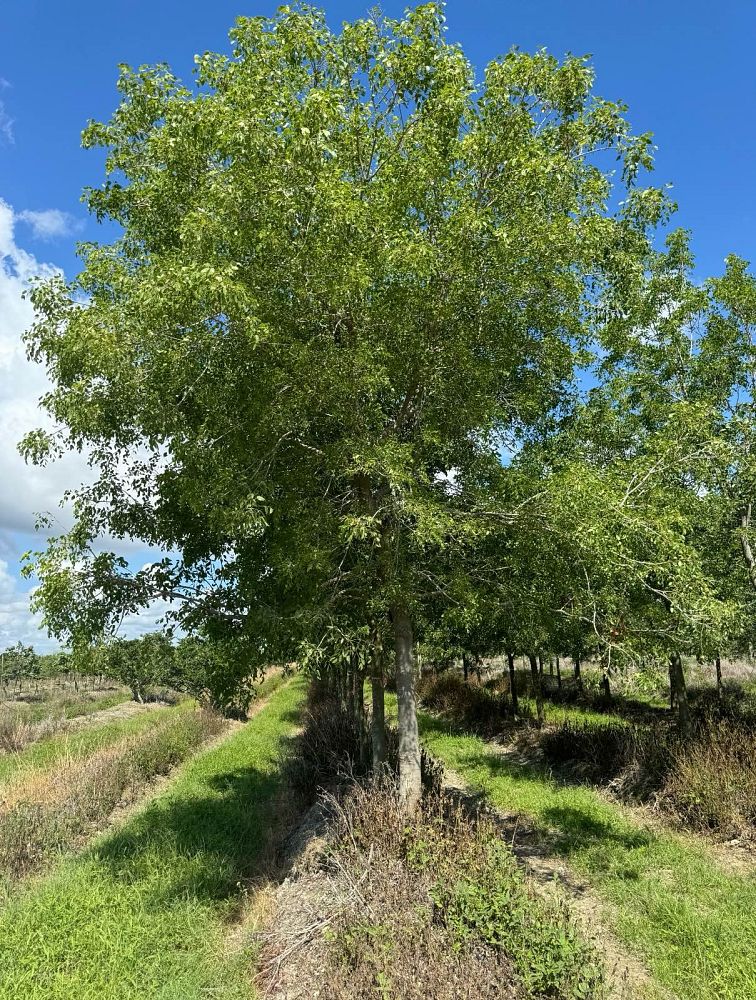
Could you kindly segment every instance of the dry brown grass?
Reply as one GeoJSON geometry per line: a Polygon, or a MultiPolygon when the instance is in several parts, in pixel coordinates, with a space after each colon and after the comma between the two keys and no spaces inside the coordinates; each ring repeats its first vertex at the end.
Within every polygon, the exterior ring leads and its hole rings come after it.
{"type": "Polygon", "coordinates": [[[322,797],[321,814],[328,820],[325,840],[319,830],[318,849],[305,852],[278,891],[262,955],[260,984],[265,995],[280,1000],[317,996],[323,1000],[373,1000],[377,997],[417,1000],[447,1000],[551,998],[603,997],[603,977],[591,949],[584,943],[560,899],[544,899],[530,888],[492,822],[484,817],[470,818],[457,802],[445,796],[426,795],[420,816],[409,826],[399,809],[394,781],[386,775],[380,781],[356,782],[322,797]]]}
{"type": "Polygon", "coordinates": [[[698,830],[710,831],[726,838],[756,839],[756,733],[745,731],[724,723],[713,723],[690,744],[677,746],[668,774],[658,797],[659,804],[679,817],[684,824],[698,830]]]}
{"type": "Polygon", "coordinates": [[[218,716],[205,712],[194,712],[169,719],[158,727],[128,738],[115,745],[94,753],[84,761],[67,759],[51,770],[31,773],[5,790],[0,817],[0,871],[13,878],[18,878],[39,867],[50,855],[72,849],[97,830],[99,824],[110,815],[128,791],[132,792],[156,776],[166,773],[206,740],[223,729],[224,723],[218,716]]]}

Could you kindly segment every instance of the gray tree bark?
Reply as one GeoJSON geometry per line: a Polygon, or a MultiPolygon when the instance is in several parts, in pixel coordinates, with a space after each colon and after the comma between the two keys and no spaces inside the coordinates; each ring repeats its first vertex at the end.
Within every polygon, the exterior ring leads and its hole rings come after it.
{"type": "Polygon", "coordinates": [[[395,606],[392,612],[395,646],[399,741],[399,798],[403,810],[408,816],[416,811],[421,795],[421,756],[415,697],[415,665],[413,651],[413,635],[411,621],[403,606],[395,606]]]}

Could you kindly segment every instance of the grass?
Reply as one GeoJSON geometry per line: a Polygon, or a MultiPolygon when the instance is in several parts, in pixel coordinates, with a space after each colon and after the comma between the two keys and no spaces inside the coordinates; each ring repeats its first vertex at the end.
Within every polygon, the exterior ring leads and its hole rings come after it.
{"type": "Polygon", "coordinates": [[[756,935],[753,929],[753,915],[756,910],[756,879],[751,875],[725,871],[702,845],[673,834],[655,831],[637,824],[621,807],[611,804],[590,788],[562,783],[540,768],[524,766],[508,759],[479,737],[460,734],[438,719],[421,712],[421,733],[428,749],[502,810],[529,815],[537,826],[554,834],[554,851],[565,858],[575,870],[583,874],[611,908],[613,929],[622,940],[642,957],[658,983],[673,990],[680,1000],[741,1000],[756,996],[756,935]]]}
{"type": "Polygon", "coordinates": [[[295,726],[305,684],[300,678],[273,693],[270,701],[248,725],[217,747],[184,764],[167,791],[116,832],[101,839],[78,858],[63,862],[52,875],[11,901],[0,917],[0,1000],[133,1000],[151,998],[162,1000],[250,1000],[250,954],[225,954],[224,930],[244,899],[244,881],[254,873],[256,860],[265,843],[279,785],[279,762],[295,726]]]}
{"type": "Polygon", "coordinates": [[[162,720],[172,713],[190,710],[192,705],[188,702],[178,707],[156,708],[127,719],[112,721],[102,725],[71,731],[60,732],[31,744],[19,752],[0,755],[0,784],[5,783],[22,775],[29,770],[42,769],[52,766],[59,760],[67,758],[81,758],[126,736],[137,733],[159,724],[162,720]]]}
{"type": "Polygon", "coordinates": [[[79,846],[84,839],[91,836],[122,800],[127,791],[131,796],[153,778],[169,773],[178,763],[192,754],[205,741],[222,730],[224,723],[220,717],[207,711],[173,714],[158,726],[127,738],[80,761],[42,773],[36,779],[16,789],[15,804],[0,811],[0,872],[10,880],[22,877],[39,868],[53,857],[79,846]]]}
{"type": "Polygon", "coordinates": [[[102,691],[66,691],[62,692],[48,691],[41,693],[39,697],[29,696],[32,700],[20,700],[0,701],[0,714],[11,714],[29,722],[39,721],[51,716],[68,719],[87,715],[131,700],[131,696],[127,689],[119,687],[116,691],[112,687],[102,691]]]}
{"type": "Polygon", "coordinates": [[[49,736],[56,732],[67,728],[69,720],[115,706],[127,700],[124,693],[110,693],[98,699],[94,694],[74,697],[67,695],[53,699],[30,703],[0,703],[0,751],[17,752],[21,750],[27,745],[49,736]]]}
{"type": "Polygon", "coordinates": [[[558,896],[540,896],[520,870],[508,845],[502,841],[494,823],[485,817],[472,818],[446,796],[427,795],[410,828],[399,808],[393,779],[351,784],[329,803],[336,820],[335,836],[330,846],[328,870],[337,874],[337,885],[329,894],[344,901],[326,936],[330,945],[318,994],[329,1000],[367,1000],[378,995],[425,1000],[457,1000],[461,998],[527,998],[531,1000],[598,1000],[606,995],[601,966],[592,947],[585,942],[558,896]]]}

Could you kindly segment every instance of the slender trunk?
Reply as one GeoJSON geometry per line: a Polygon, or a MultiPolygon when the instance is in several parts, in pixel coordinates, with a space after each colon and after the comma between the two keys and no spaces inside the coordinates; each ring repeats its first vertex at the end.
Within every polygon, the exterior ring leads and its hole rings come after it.
{"type": "Polygon", "coordinates": [[[720,655],[719,657],[718,653],[715,659],[716,681],[717,698],[720,702],[722,699],[722,684],[721,661],[720,655]]]}
{"type": "Polygon", "coordinates": [[[748,573],[749,580],[753,588],[756,589],[756,558],[750,545],[749,532],[752,511],[752,507],[749,502],[741,516],[741,530],[740,535],[741,547],[748,573]]]}
{"type": "Polygon", "coordinates": [[[691,721],[684,673],[680,654],[676,652],[669,657],[669,667],[670,687],[674,694],[674,698],[677,706],[678,723],[681,731],[686,735],[690,734],[691,721]]]}
{"type": "Polygon", "coordinates": [[[539,675],[543,678],[544,668],[543,658],[540,654],[537,659],[539,675]]]}
{"type": "Polygon", "coordinates": [[[581,671],[581,660],[579,655],[574,655],[574,678],[577,689],[582,691],[583,685],[581,671]]]}
{"type": "Polygon", "coordinates": [[[516,717],[519,713],[518,698],[516,684],[515,658],[513,653],[507,653],[508,668],[509,672],[510,692],[513,713],[516,717]]]}
{"type": "Polygon", "coordinates": [[[482,683],[481,658],[476,656],[474,662],[477,679],[479,685],[482,683]]]}
{"type": "Polygon", "coordinates": [[[399,799],[404,812],[410,815],[415,812],[421,798],[421,757],[415,697],[415,672],[412,625],[404,607],[396,606],[392,613],[395,644],[399,744],[399,799]]]}
{"type": "Polygon", "coordinates": [[[359,746],[359,755],[361,768],[367,768],[368,762],[367,734],[365,723],[364,680],[364,673],[357,661],[353,674],[354,680],[354,697],[355,717],[359,746]]]}
{"type": "Polygon", "coordinates": [[[554,675],[554,659],[550,655],[549,660],[549,675],[553,677],[554,675]]]}
{"type": "Polygon", "coordinates": [[[373,771],[377,773],[382,767],[386,760],[385,706],[384,701],[384,685],[380,669],[374,668],[371,678],[372,708],[371,730],[372,744],[372,761],[373,771]]]}
{"type": "Polygon", "coordinates": [[[353,663],[350,657],[346,665],[345,685],[346,687],[346,709],[349,717],[353,719],[356,717],[355,702],[355,693],[353,663]]]}
{"type": "Polygon", "coordinates": [[[469,674],[469,665],[467,655],[463,653],[462,659],[463,669],[463,674],[465,682],[469,681],[468,680],[469,674]]]}
{"type": "Polygon", "coordinates": [[[541,683],[541,674],[539,670],[539,661],[535,654],[529,654],[533,691],[536,702],[537,714],[537,719],[540,726],[544,720],[544,710],[541,683]]]}
{"type": "Polygon", "coordinates": [[[556,669],[557,683],[558,691],[559,689],[561,692],[562,686],[561,667],[560,662],[560,658],[558,655],[556,658],[556,669]]]}
{"type": "Polygon", "coordinates": [[[604,672],[600,683],[603,701],[608,706],[611,702],[611,691],[610,680],[608,674],[604,672]]]}

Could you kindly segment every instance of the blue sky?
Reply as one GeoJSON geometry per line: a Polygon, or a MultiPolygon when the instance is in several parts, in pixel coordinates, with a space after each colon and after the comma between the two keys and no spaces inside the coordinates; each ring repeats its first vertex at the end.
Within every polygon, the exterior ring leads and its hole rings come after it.
{"type": "MultiPolygon", "coordinates": [[[[76,464],[45,478],[23,467],[12,452],[19,427],[32,418],[41,378],[25,370],[17,339],[29,315],[19,298],[22,286],[43,262],[76,272],[75,240],[98,237],[97,226],[87,218],[78,198],[83,186],[102,182],[102,155],[80,150],[79,135],[88,118],[107,118],[117,101],[114,86],[118,63],[168,62],[179,75],[190,77],[195,52],[226,49],[227,32],[237,15],[272,14],[278,4],[221,0],[209,4],[185,0],[131,0],[119,5],[87,0],[0,0],[0,371],[0,644],[33,636],[35,625],[26,612],[28,586],[17,579],[18,555],[29,543],[35,510],[47,509],[56,490],[81,471],[76,464]]],[[[446,12],[450,39],[460,42],[477,68],[516,45],[527,50],[544,46],[554,53],[592,54],[597,77],[596,92],[607,98],[625,100],[635,131],[653,131],[658,145],[656,183],[671,182],[680,209],[676,222],[691,229],[700,277],[720,271],[727,252],[756,259],[756,74],[753,69],[756,5],[752,0],[722,0],[718,3],[635,0],[522,0],[518,3],[449,0],[446,12]]],[[[370,1],[342,0],[325,4],[331,24],[363,15],[370,1]]],[[[405,4],[386,1],[382,6],[389,15],[399,15],[405,4]]]]}

